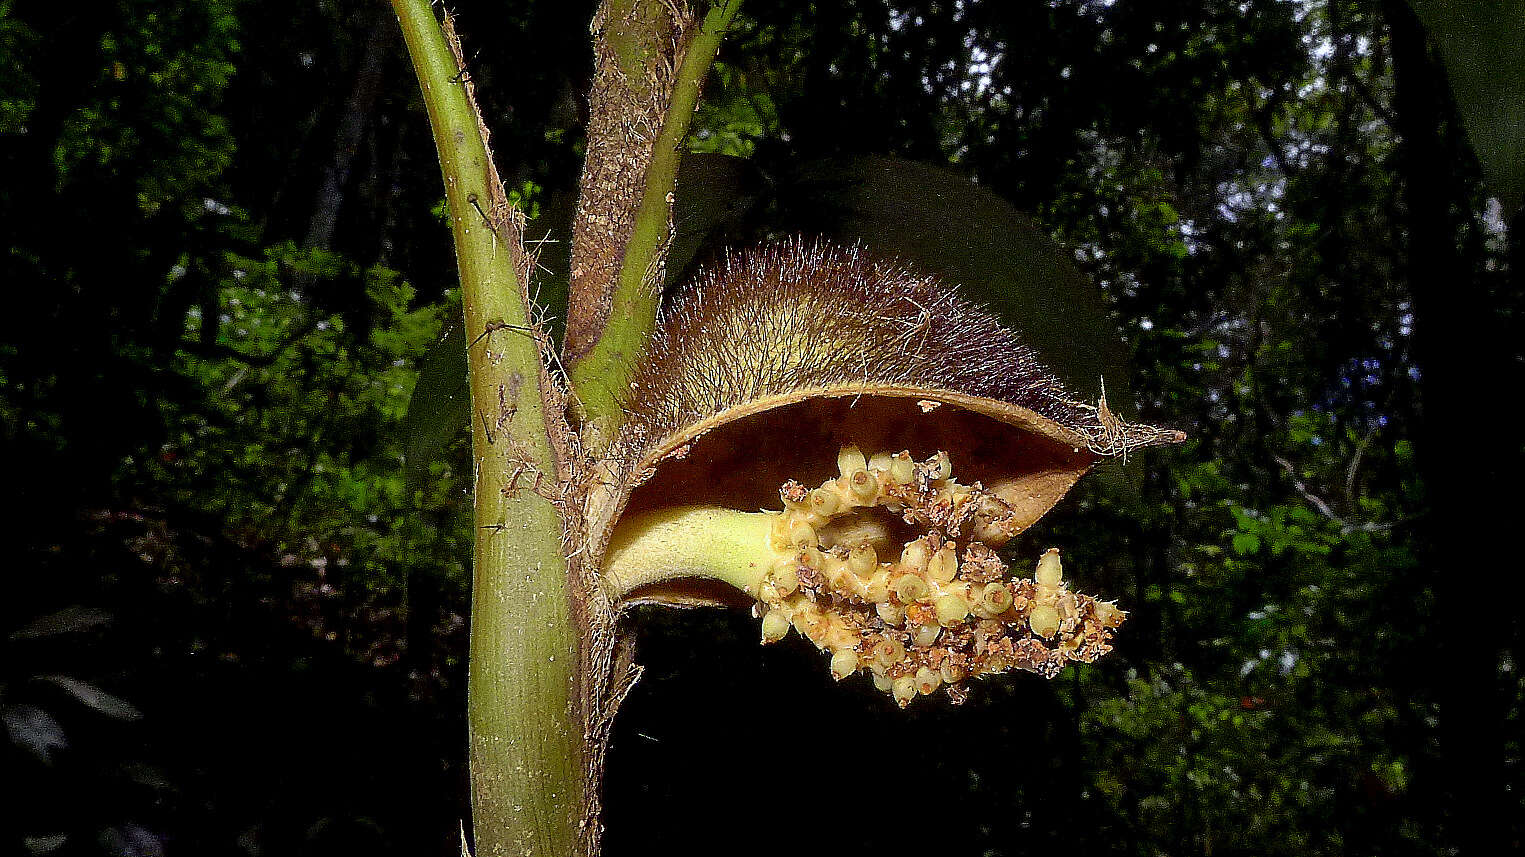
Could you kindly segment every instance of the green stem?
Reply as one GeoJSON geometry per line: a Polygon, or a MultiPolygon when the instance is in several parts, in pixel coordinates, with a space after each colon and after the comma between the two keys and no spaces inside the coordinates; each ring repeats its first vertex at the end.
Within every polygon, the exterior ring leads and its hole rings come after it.
{"type": "Polygon", "coordinates": [[[585,751],[576,673],[578,634],[573,622],[556,496],[558,470],[542,395],[540,347],[516,265],[522,258],[521,235],[510,217],[449,22],[442,27],[427,0],[392,0],[422,89],[442,169],[462,288],[472,403],[476,527],[468,689],[469,747],[477,855],[571,855],[580,850],[585,751]]]}
{"type": "MultiPolygon", "coordinates": [[[[720,0],[712,5],[679,58],[671,96],[646,174],[631,233],[601,330],[593,332],[594,343],[571,362],[569,376],[583,407],[585,421],[597,426],[600,436],[609,438],[623,417],[618,400],[647,338],[654,328],[662,282],[652,282],[652,273],[661,270],[669,244],[672,197],[682,150],[703,85],[723,38],[740,9],[742,0],[720,0]]],[[[663,58],[646,55],[637,44],[644,34],[615,32],[608,35],[617,53],[648,64],[663,58]]],[[[633,0],[660,7],[666,0],[633,0]]],[[[570,330],[569,340],[578,340],[584,333],[570,330]]]]}
{"type": "Polygon", "coordinates": [[[777,556],[771,549],[768,538],[778,513],[748,513],[714,507],[688,506],[662,509],[629,516],[622,520],[612,539],[600,581],[613,604],[642,589],[681,579],[703,578],[719,580],[753,595],[777,556]]]}

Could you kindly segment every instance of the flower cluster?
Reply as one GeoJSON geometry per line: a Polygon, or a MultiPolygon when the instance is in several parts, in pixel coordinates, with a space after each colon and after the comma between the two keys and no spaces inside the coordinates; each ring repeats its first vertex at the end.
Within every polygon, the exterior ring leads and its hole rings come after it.
{"type": "Polygon", "coordinates": [[[783,639],[792,627],[830,655],[830,670],[838,680],[863,669],[902,706],[945,685],[953,702],[963,702],[965,679],[1019,668],[1052,678],[1069,662],[1090,662],[1111,651],[1110,638],[1126,617],[1114,604],[1068,591],[1058,551],[1050,548],[1039,560],[1034,579],[1012,577],[994,549],[1018,534],[1017,517],[1010,505],[978,484],[964,485],[952,478],[952,461],[944,451],[918,462],[907,452],[866,455],[849,445],[838,454],[838,476],[811,490],[791,480],[780,491],[785,509],[772,522],[769,547],[776,559],[755,590],[765,643],[783,639]]]}

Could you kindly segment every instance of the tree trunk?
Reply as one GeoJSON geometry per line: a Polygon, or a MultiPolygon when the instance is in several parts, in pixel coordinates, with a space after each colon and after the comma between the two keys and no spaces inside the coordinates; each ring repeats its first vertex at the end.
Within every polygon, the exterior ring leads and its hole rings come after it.
{"type": "Polygon", "coordinates": [[[1385,2],[1395,65],[1395,108],[1401,140],[1399,174],[1403,187],[1407,240],[1406,272],[1415,308],[1414,347],[1422,406],[1415,451],[1426,491],[1425,544],[1436,598],[1435,639],[1427,663],[1415,665],[1430,676],[1439,707],[1443,783],[1417,784],[1440,803],[1449,837],[1463,857],[1498,853],[1498,843],[1511,841],[1510,802],[1506,787],[1503,699],[1498,689],[1500,652],[1508,643],[1511,616],[1486,605],[1514,603],[1519,593],[1517,565],[1498,562],[1499,542],[1515,529],[1515,504],[1501,501],[1514,493],[1522,477],[1515,433],[1507,430],[1490,441],[1496,405],[1513,388],[1517,370],[1485,282],[1463,256],[1459,240],[1470,202],[1452,141],[1460,131],[1418,19],[1402,1],[1385,2]]]}

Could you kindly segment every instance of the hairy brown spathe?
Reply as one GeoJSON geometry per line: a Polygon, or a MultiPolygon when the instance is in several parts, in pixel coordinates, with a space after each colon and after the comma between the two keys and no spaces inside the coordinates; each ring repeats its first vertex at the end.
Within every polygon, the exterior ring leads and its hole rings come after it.
{"type": "Polygon", "coordinates": [[[634,376],[625,403],[628,418],[623,439],[633,463],[657,453],[695,427],[723,420],[726,413],[792,402],[805,395],[928,395],[947,392],[952,400],[981,399],[1026,411],[1052,435],[1103,456],[1180,440],[1180,433],[1118,421],[1103,404],[1089,405],[1064,388],[1014,332],[941,281],[875,257],[861,249],[793,240],[731,254],[687,285],[664,306],[658,330],[634,376]]]}

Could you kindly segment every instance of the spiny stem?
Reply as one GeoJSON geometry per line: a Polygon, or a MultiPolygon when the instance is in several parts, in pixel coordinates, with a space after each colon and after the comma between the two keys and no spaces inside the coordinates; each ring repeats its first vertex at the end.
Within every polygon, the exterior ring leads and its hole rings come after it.
{"type": "Polygon", "coordinates": [[[468,696],[474,834],[477,855],[566,855],[578,853],[583,809],[584,734],[575,678],[578,636],[573,624],[556,498],[558,473],[541,386],[540,347],[517,266],[522,260],[522,238],[497,176],[449,19],[442,28],[427,0],[392,0],[422,89],[442,169],[463,294],[471,393],[475,482],[475,539],[468,696]]]}

